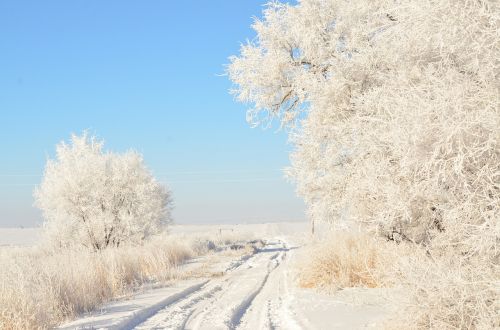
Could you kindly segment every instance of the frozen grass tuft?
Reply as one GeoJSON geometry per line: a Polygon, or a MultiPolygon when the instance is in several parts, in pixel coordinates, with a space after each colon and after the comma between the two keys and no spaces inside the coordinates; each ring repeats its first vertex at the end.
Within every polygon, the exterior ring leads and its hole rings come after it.
{"type": "Polygon", "coordinates": [[[300,265],[299,280],[299,285],[306,288],[320,288],[328,290],[333,290],[348,287],[366,287],[371,288],[383,286],[383,271],[387,266],[390,261],[389,254],[390,243],[377,240],[367,234],[359,233],[351,233],[343,231],[336,231],[324,240],[317,242],[308,248],[300,265]]]}
{"type": "Polygon", "coordinates": [[[299,285],[306,288],[318,288],[327,292],[349,287],[359,287],[372,288],[379,287],[394,288],[405,297],[394,297],[397,301],[398,311],[388,319],[385,326],[389,329],[495,329],[500,327],[499,305],[500,287],[500,269],[498,261],[499,256],[495,237],[499,235],[495,230],[481,233],[478,228],[474,235],[481,235],[482,240],[475,239],[470,241],[463,240],[453,243],[456,232],[442,233],[435,237],[432,245],[418,245],[411,242],[396,242],[383,240],[365,232],[333,231],[331,235],[313,243],[306,249],[299,265],[299,285]]]}

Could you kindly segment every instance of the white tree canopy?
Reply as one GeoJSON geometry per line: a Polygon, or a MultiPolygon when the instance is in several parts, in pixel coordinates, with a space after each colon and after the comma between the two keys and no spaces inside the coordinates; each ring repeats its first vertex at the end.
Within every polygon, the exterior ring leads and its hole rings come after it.
{"type": "Polygon", "coordinates": [[[283,125],[293,127],[290,138],[296,147],[291,157],[293,166],[290,173],[297,183],[298,191],[306,200],[311,218],[330,222],[348,224],[354,221],[374,225],[419,241],[428,238],[428,229],[457,228],[456,223],[496,227],[487,233],[497,233],[500,199],[499,177],[500,155],[498,128],[500,124],[499,106],[499,2],[486,0],[470,1],[438,0],[425,1],[355,0],[302,0],[295,4],[269,3],[262,18],[255,21],[256,39],[241,47],[240,55],[232,57],[227,73],[235,84],[234,92],[240,101],[252,103],[247,117],[254,125],[277,118],[283,125]]]}
{"type": "Polygon", "coordinates": [[[492,329],[498,326],[498,291],[500,224],[500,60],[500,1],[489,0],[300,0],[291,4],[269,3],[262,19],[255,20],[256,39],[242,47],[240,55],[232,58],[228,69],[238,99],[252,104],[247,116],[253,125],[276,119],[289,129],[295,149],[291,156],[292,167],[288,172],[297,184],[298,193],[305,199],[311,220],[325,221],[344,227],[354,226],[397,242],[415,243],[388,273],[397,274],[394,278],[408,293],[409,298],[402,326],[425,329],[492,329]]]}
{"type": "Polygon", "coordinates": [[[133,151],[120,154],[103,151],[103,142],[84,132],[82,136],[72,135],[70,143],[61,142],[57,147],[56,159],[48,159],[42,183],[35,190],[36,205],[43,211],[46,231],[52,241],[61,246],[80,244],[96,250],[112,246],[118,246],[123,242],[137,243],[160,230],[171,221],[170,214],[171,199],[170,192],[157,181],[145,166],[141,155],[133,151]]]}

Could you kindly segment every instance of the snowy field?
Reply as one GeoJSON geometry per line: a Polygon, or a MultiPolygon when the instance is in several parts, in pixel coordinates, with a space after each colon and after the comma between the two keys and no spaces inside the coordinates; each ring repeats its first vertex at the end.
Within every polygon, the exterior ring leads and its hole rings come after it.
{"type": "Polygon", "coordinates": [[[0,247],[11,246],[30,246],[35,244],[39,241],[40,235],[40,228],[0,228],[0,247]]]}
{"type": "MultiPolygon", "coordinates": [[[[306,230],[307,224],[299,222],[300,223],[267,224],[244,224],[230,225],[226,224],[220,225],[216,224],[206,225],[178,225],[176,224],[169,226],[169,232],[176,234],[197,234],[201,233],[217,235],[221,234],[240,233],[252,233],[258,236],[273,234],[273,228],[279,228],[279,232],[285,232],[292,233],[303,229],[306,230]]],[[[41,228],[0,228],[0,246],[31,246],[40,241],[41,228]]]]}

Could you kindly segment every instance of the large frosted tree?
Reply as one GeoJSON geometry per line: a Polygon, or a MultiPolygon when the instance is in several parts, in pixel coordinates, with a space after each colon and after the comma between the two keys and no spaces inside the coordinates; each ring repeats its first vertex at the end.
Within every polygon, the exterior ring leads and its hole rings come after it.
{"type": "Polygon", "coordinates": [[[235,85],[234,92],[240,101],[252,104],[247,116],[252,124],[267,124],[275,120],[288,129],[295,149],[291,156],[292,166],[289,173],[297,184],[298,193],[305,199],[311,219],[346,227],[363,228],[397,242],[414,243],[411,254],[398,262],[395,279],[405,285],[409,298],[404,314],[404,326],[414,329],[490,329],[498,327],[498,285],[500,225],[500,115],[499,108],[500,10],[498,1],[434,0],[302,0],[292,4],[271,2],[253,26],[257,34],[253,41],[242,46],[240,55],[232,58],[227,72],[235,85]]]}
{"type": "Polygon", "coordinates": [[[103,142],[91,137],[85,132],[82,136],[72,135],[70,143],[62,142],[57,146],[56,158],[47,160],[43,181],[34,193],[37,205],[43,212],[45,220],[45,228],[50,240],[60,246],[83,245],[97,251],[110,246],[118,246],[124,242],[139,243],[149,236],[158,232],[170,221],[170,192],[156,180],[145,166],[141,155],[133,151],[121,154],[103,151],[103,142]]]}
{"type": "Polygon", "coordinates": [[[240,101],[253,104],[247,115],[252,124],[268,123],[274,119],[290,129],[290,137],[296,148],[291,157],[293,167],[289,172],[297,182],[299,194],[307,201],[310,218],[347,226],[354,222],[363,223],[393,238],[425,242],[436,232],[458,228],[456,224],[467,222],[472,228],[495,227],[499,215],[500,193],[499,183],[500,163],[499,136],[500,118],[498,109],[499,87],[499,6],[497,1],[480,0],[474,1],[433,0],[429,1],[303,0],[295,4],[269,3],[262,18],[255,21],[256,39],[241,47],[241,54],[232,58],[227,72],[235,85],[234,92],[240,101]]]}

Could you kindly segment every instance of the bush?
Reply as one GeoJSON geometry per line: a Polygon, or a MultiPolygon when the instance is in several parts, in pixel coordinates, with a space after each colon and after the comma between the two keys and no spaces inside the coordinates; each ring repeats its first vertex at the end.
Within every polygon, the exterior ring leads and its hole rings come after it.
{"type": "Polygon", "coordinates": [[[103,142],[89,136],[85,131],[82,136],[73,135],[70,144],[63,142],[57,146],[57,155],[55,160],[48,160],[41,185],[35,191],[36,205],[42,210],[45,218],[44,228],[48,239],[56,246],[62,247],[80,245],[96,250],[112,246],[116,247],[125,242],[139,243],[149,236],[160,232],[171,220],[170,215],[171,195],[162,185],[158,183],[145,166],[141,155],[132,151],[121,154],[102,151],[103,142]]]}
{"type": "Polygon", "coordinates": [[[498,298],[500,293],[498,277],[499,272],[498,267],[493,261],[483,257],[470,260],[462,256],[457,256],[456,251],[448,250],[439,255],[435,254],[430,255],[428,250],[420,249],[407,257],[399,259],[396,266],[398,276],[397,280],[403,287],[409,299],[403,303],[403,307],[395,317],[387,322],[389,328],[426,329],[493,329],[500,327],[500,317],[498,313],[498,298]]]}

